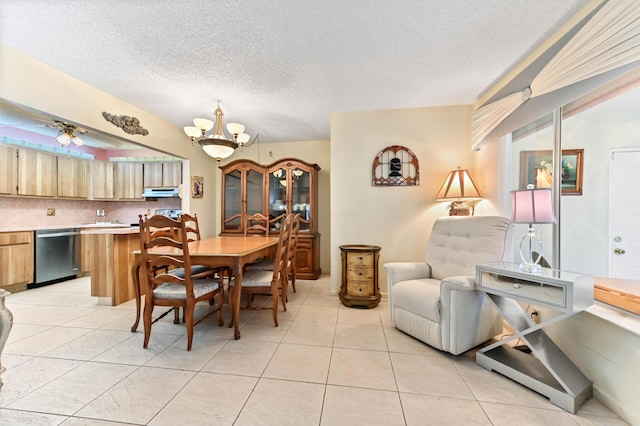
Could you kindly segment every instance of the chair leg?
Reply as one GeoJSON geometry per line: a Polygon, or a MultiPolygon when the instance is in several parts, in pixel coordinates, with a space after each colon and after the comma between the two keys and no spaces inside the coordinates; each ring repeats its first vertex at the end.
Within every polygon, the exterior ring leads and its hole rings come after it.
{"type": "Polygon", "coordinates": [[[277,310],[278,312],[278,302],[279,294],[277,286],[272,286],[271,294],[272,296],[272,306],[273,318],[275,326],[276,327],[278,327],[277,310]]]}
{"type": "Polygon", "coordinates": [[[224,324],[222,316],[222,312],[224,301],[224,290],[221,288],[219,295],[218,314],[218,326],[223,326],[224,324]]]}
{"type": "Polygon", "coordinates": [[[291,281],[294,294],[295,292],[296,294],[295,280],[296,282],[296,273],[295,269],[292,269],[291,272],[291,281]]]}
{"type": "Polygon", "coordinates": [[[143,344],[143,348],[147,348],[150,336],[152,324],[153,302],[150,300],[145,300],[145,303],[143,313],[144,340],[143,344]]]}
{"type": "Polygon", "coordinates": [[[286,303],[288,300],[288,279],[286,276],[282,276],[281,281],[281,290],[282,294],[281,294],[283,310],[286,311],[286,303]]]}
{"type": "Polygon", "coordinates": [[[173,308],[174,312],[174,324],[179,324],[180,322],[179,307],[175,307],[173,308]]]}
{"type": "Polygon", "coordinates": [[[190,351],[192,346],[193,335],[194,329],[194,304],[187,302],[186,306],[184,306],[185,317],[185,321],[187,332],[187,350],[190,351]]]}

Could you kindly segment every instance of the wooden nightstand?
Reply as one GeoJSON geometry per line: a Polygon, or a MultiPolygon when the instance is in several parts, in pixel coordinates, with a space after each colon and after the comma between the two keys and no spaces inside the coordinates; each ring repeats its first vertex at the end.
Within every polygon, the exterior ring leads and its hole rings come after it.
{"type": "Polygon", "coordinates": [[[381,298],[378,283],[378,267],[379,253],[382,247],[369,245],[344,245],[340,246],[342,261],[342,283],[339,296],[343,304],[348,307],[357,306],[363,306],[369,308],[373,308],[377,306],[381,298]]]}

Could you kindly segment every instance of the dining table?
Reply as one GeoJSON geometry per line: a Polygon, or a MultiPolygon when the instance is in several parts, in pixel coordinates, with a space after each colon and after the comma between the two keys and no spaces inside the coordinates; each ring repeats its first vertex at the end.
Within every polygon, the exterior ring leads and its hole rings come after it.
{"type": "MultiPolygon", "coordinates": [[[[239,321],[240,302],[243,271],[247,265],[265,257],[273,257],[278,244],[278,237],[252,236],[218,236],[189,242],[189,254],[192,265],[203,265],[214,268],[221,267],[227,267],[232,270],[235,283],[233,290],[229,295],[232,309],[232,320],[234,329],[234,336],[236,340],[240,338],[239,321]]],[[[141,296],[146,292],[141,284],[141,249],[133,251],[135,259],[131,270],[134,288],[136,304],[136,319],[130,331],[135,332],[139,324],[141,312],[141,296]]],[[[181,250],[168,247],[149,249],[149,255],[165,255],[182,256],[181,250]]]]}

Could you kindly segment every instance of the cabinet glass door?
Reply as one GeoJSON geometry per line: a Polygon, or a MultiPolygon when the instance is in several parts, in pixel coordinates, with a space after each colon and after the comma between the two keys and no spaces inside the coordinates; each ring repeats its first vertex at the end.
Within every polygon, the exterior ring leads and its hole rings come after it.
{"type": "Polygon", "coordinates": [[[294,168],[291,172],[291,194],[292,212],[295,214],[299,214],[301,218],[300,230],[310,230],[310,173],[299,168],[294,168]]]}
{"type": "Polygon", "coordinates": [[[242,205],[241,200],[241,192],[242,172],[239,170],[234,170],[225,175],[224,193],[223,231],[241,231],[241,209],[242,205]]]}
{"type": "Polygon", "coordinates": [[[284,216],[287,211],[287,173],[285,169],[279,168],[269,174],[269,214],[272,230],[275,231],[279,230],[284,216]]]}
{"type": "Polygon", "coordinates": [[[259,213],[264,213],[262,195],[262,190],[264,183],[264,174],[256,170],[247,170],[247,209],[246,213],[247,215],[259,213]]]}

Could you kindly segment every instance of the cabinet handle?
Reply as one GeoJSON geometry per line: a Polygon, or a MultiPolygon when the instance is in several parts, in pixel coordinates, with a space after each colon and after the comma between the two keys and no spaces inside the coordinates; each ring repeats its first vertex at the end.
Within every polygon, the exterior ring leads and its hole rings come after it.
{"type": "Polygon", "coordinates": [[[627,252],[623,249],[618,248],[614,249],[614,253],[618,255],[621,255],[626,253],[627,252]]]}

